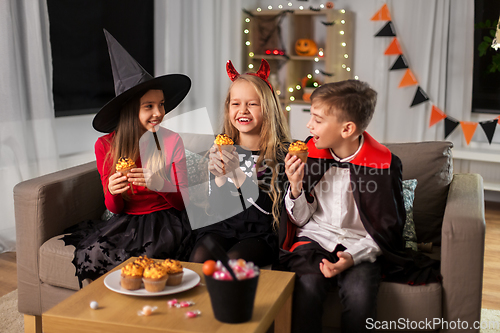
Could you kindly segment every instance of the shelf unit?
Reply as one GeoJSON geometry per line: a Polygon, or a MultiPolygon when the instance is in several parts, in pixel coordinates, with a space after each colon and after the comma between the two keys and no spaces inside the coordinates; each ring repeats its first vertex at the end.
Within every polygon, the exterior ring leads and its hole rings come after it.
{"type": "Polygon", "coordinates": [[[302,98],[303,90],[300,86],[302,78],[309,74],[322,83],[344,80],[352,78],[353,23],[353,13],[344,10],[326,9],[308,9],[296,10],[266,10],[246,12],[243,15],[243,64],[247,66],[247,71],[256,71],[262,59],[266,59],[271,65],[271,75],[270,80],[277,91],[284,106],[289,112],[291,104],[302,104],[307,103],[302,98]],[[300,56],[295,53],[295,42],[299,39],[310,39],[315,41],[318,48],[323,50],[323,56],[300,56]],[[265,50],[283,49],[286,55],[278,55],[266,54],[265,50]],[[277,31],[281,30],[281,36],[277,31]],[[300,89],[296,89],[299,84],[300,89]]]}
{"type": "Polygon", "coordinates": [[[496,152],[484,151],[475,151],[464,149],[453,149],[452,151],[452,155],[454,162],[454,169],[458,169],[459,173],[465,172],[480,173],[484,179],[483,184],[484,190],[500,192],[500,181],[497,176],[492,178],[492,173],[497,174],[497,168],[496,164],[500,163],[500,156],[496,152]],[[493,172],[490,170],[496,170],[493,172]]]}

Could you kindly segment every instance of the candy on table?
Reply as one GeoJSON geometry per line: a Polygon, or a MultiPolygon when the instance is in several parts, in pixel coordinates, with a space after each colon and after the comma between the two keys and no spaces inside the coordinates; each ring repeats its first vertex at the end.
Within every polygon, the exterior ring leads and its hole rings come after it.
{"type": "Polygon", "coordinates": [[[167,303],[169,306],[170,307],[184,308],[187,307],[194,305],[195,303],[191,301],[179,301],[176,299],[171,299],[173,300],[169,300],[167,303]]]}
{"type": "Polygon", "coordinates": [[[156,306],[152,307],[148,305],[145,306],[141,309],[143,310],[138,311],[138,315],[141,316],[150,316],[157,308],[156,306]]]}
{"type": "Polygon", "coordinates": [[[183,308],[191,306],[195,304],[194,302],[190,301],[182,301],[178,303],[175,306],[178,308],[183,308]]]}
{"type": "Polygon", "coordinates": [[[178,300],[174,298],[174,299],[169,300],[167,303],[169,306],[170,307],[174,307],[177,303],[178,305],[178,300]]]}
{"type": "Polygon", "coordinates": [[[201,311],[197,310],[193,310],[195,311],[190,311],[186,312],[186,317],[189,318],[195,318],[201,315],[201,311]]]}

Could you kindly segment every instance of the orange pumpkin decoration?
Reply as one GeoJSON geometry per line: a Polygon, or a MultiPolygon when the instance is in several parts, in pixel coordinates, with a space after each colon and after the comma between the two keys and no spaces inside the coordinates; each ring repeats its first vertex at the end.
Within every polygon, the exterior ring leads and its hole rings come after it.
{"type": "Polygon", "coordinates": [[[298,39],[295,44],[295,50],[298,55],[303,56],[313,56],[317,55],[318,49],[317,45],[316,44],[313,40],[309,39],[298,39]]]}

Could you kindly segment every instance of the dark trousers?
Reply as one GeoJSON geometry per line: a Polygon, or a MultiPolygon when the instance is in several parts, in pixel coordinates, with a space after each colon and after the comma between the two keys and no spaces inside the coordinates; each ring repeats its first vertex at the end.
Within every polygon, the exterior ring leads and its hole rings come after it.
{"type": "Polygon", "coordinates": [[[349,333],[356,333],[367,332],[366,323],[368,318],[376,319],[376,312],[377,298],[381,275],[381,268],[379,263],[364,262],[351,267],[333,278],[325,278],[319,269],[320,258],[325,258],[332,262],[337,261],[336,252],[346,249],[342,246],[338,246],[332,253],[327,252],[316,243],[312,243],[298,247],[294,252],[293,258],[287,262],[288,270],[297,272],[293,301],[292,324],[292,332],[297,333],[322,332],[323,305],[332,286],[338,286],[340,299],[342,305],[341,324],[342,332],[349,333]],[[308,269],[303,266],[310,265],[308,269]]]}

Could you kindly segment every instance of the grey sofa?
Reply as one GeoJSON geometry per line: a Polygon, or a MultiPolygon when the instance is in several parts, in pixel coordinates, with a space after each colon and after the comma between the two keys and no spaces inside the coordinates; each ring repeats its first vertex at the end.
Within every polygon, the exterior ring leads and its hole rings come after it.
{"type": "MultiPolygon", "coordinates": [[[[457,320],[469,322],[469,327],[480,320],[485,224],[482,178],[475,174],[452,174],[451,143],[447,142],[396,143],[387,146],[403,161],[403,179],[417,178],[418,182],[414,203],[414,216],[418,242],[433,242],[433,250],[430,255],[441,259],[442,283],[434,283],[422,286],[412,286],[383,282],[379,291],[377,327],[391,324],[400,324],[395,331],[404,331],[406,327],[426,321],[443,320],[449,323],[457,320]]],[[[59,239],[64,229],[82,220],[100,218],[105,209],[101,184],[95,161],[20,183],[14,188],[14,200],[16,216],[19,311],[25,315],[25,331],[41,332],[41,314],[79,289],[72,262],[73,248],[65,246],[59,239]]],[[[325,332],[336,332],[340,322],[340,304],[334,289],[330,294],[325,308],[324,325],[325,332]]],[[[199,138],[183,137],[185,148],[196,153],[204,151],[213,140],[204,140],[202,147],[199,138]]],[[[192,165],[188,170],[190,174],[203,175],[206,171],[192,165]]],[[[431,331],[448,331],[439,327],[432,327],[431,331]]],[[[428,330],[428,324],[422,331],[428,330]]]]}

